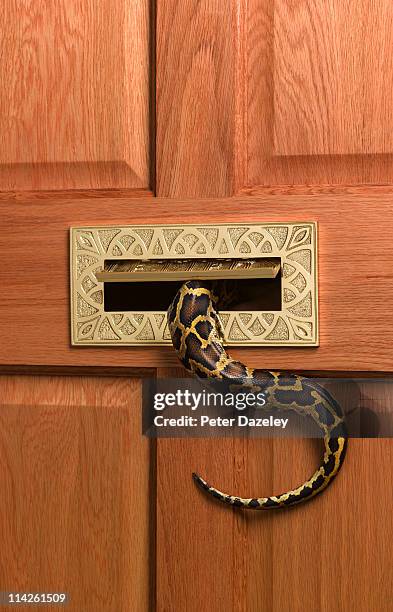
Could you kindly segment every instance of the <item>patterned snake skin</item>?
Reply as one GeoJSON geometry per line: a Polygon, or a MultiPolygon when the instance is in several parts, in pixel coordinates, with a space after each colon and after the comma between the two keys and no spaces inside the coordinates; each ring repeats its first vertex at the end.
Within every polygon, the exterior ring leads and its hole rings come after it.
{"type": "Polygon", "coordinates": [[[227,380],[237,388],[246,389],[253,392],[263,392],[270,407],[293,410],[297,413],[310,415],[322,431],[325,449],[322,463],[310,479],[297,488],[276,496],[256,498],[243,498],[224,493],[209,484],[197,474],[193,474],[194,480],[206,491],[219,500],[230,505],[253,509],[269,509],[287,507],[309,500],[325,489],[332,481],[342,466],[346,451],[347,437],[343,413],[337,403],[325,389],[311,379],[296,375],[249,368],[240,362],[231,358],[224,349],[220,335],[220,326],[216,308],[220,300],[215,284],[205,281],[195,280],[184,283],[168,310],[168,321],[173,345],[181,361],[188,370],[200,378],[213,378],[227,380]]]}

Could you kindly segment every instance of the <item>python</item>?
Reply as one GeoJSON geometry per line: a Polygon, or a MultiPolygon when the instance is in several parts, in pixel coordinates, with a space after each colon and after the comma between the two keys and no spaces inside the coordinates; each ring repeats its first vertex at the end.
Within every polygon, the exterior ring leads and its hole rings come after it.
{"type": "Polygon", "coordinates": [[[168,310],[168,322],[173,346],[186,369],[198,377],[225,380],[243,390],[263,393],[266,398],[266,403],[282,410],[290,410],[303,416],[309,416],[322,431],[325,451],[320,466],[309,479],[295,489],[274,496],[242,498],[222,492],[195,473],[193,475],[194,481],[209,494],[224,503],[250,509],[266,509],[283,508],[307,501],[324,491],[331,483],[341,468],[345,457],[348,437],[344,414],[339,405],[325,388],[312,379],[295,374],[251,368],[231,357],[226,351],[222,343],[217,306],[220,301],[219,290],[207,281],[195,280],[183,283],[168,310]]]}

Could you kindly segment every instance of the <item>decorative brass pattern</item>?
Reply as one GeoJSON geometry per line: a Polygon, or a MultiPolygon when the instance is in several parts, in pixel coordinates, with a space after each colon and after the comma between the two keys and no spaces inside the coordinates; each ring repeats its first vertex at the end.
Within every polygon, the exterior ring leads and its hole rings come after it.
{"type": "Polygon", "coordinates": [[[126,282],[169,281],[173,280],[182,281],[197,279],[201,280],[231,278],[239,279],[260,278],[275,278],[280,270],[280,264],[277,259],[265,258],[229,259],[201,259],[168,259],[140,260],[136,259],[130,260],[110,261],[106,262],[104,272],[96,272],[96,280],[103,282],[126,282]]]}
{"type": "Polygon", "coordinates": [[[186,258],[200,259],[213,258],[247,258],[258,257],[281,258],[282,278],[282,310],[272,312],[250,311],[228,311],[220,313],[227,345],[268,346],[318,346],[317,259],[317,228],[314,222],[290,223],[235,224],[107,227],[71,228],[71,321],[73,345],[131,345],[170,344],[165,312],[104,312],[103,283],[97,280],[96,273],[104,271],[104,261],[109,259],[126,260],[154,259],[158,260],[186,258]]]}

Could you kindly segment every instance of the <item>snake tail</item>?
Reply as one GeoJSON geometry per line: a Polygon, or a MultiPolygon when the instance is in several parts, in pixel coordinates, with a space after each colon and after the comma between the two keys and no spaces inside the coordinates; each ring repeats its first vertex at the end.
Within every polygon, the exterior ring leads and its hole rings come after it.
{"type": "Polygon", "coordinates": [[[194,473],[193,478],[198,485],[213,497],[226,504],[249,509],[272,509],[289,507],[310,500],[327,488],[342,467],[347,447],[347,434],[343,412],[338,404],[326,389],[313,380],[296,374],[249,368],[241,362],[231,358],[224,348],[221,336],[217,306],[220,302],[220,292],[218,286],[207,281],[193,280],[183,284],[168,310],[168,323],[173,345],[179,358],[188,371],[199,377],[225,380],[239,388],[255,392],[263,392],[271,409],[292,410],[298,414],[310,416],[320,429],[323,436],[324,446],[324,455],[320,466],[308,480],[296,488],[278,495],[245,498],[225,493],[210,484],[198,474],[194,473]]]}

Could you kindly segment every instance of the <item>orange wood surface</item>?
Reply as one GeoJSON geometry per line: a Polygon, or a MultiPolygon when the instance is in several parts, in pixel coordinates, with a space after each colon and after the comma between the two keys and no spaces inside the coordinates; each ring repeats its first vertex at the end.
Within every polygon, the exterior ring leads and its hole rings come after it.
{"type": "Polygon", "coordinates": [[[354,2],[289,2],[285,0],[246,0],[238,4],[243,7],[236,33],[243,63],[243,87],[237,89],[237,95],[243,98],[245,131],[247,135],[243,138],[245,153],[244,186],[311,185],[320,186],[392,183],[393,177],[392,152],[393,107],[389,84],[393,76],[392,45],[393,5],[387,0],[376,3],[369,0],[354,2]]]}
{"type": "Polygon", "coordinates": [[[325,3],[254,0],[201,2],[172,0],[157,5],[157,186],[158,195],[176,197],[230,196],[242,189],[260,186],[385,184],[393,182],[393,105],[389,88],[393,77],[392,44],[393,6],[390,0],[349,2],[334,0],[325,3]]]}
{"type": "MultiPolygon", "coordinates": [[[[390,90],[389,81],[393,76],[393,57],[384,50],[392,46],[393,7],[389,0],[382,0],[377,4],[370,2],[345,3],[335,0],[329,3],[310,2],[305,5],[281,0],[264,4],[274,4],[273,49],[275,62],[273,71],[274,79],[273,105],[275,110],[273,141],[273,156],[284,157],[292,156],[392,154],[393,150],[393,135],[391,129],[393,122],[393,105],[387,101],[390,90]],[[386,46],[378,44],[382,37],[386,46]]],[[[258,8],[262,4],[260,0],[253,3],[258,8]]]]}
{"type": "Polygon", "coordinates": [[[0,189],[47,189],[148,187],[150,183],[150,52],[151,48],[150,29],[152,25],[148,0],[129,1],[107,0],[100,1],[56,0],[19,1],[5,0],[0,6],[0,18],[4,34],[0,41],[0,72],[3,84],[0,94],[0,189]]]}
{"type": "Polygon", "coordinates": [[[238,166],[236,155],[239,126],[236,120],[242,121],[242,110],[237,107],[240,99],[236,90],[239,80],[235,78],[237,55],[235,28],[238,10],[236,2],[201,2],[168,0],[157,4],[157,97],[157,195],[172,197],[208,197],[232,195],[236,189],[238,166]]]}
{"type": "Polygon", "coordinates": [[[19,200],[17,204],[5,200],[0,203],[0,219],[3,230],[0,236],[0,249],[4,262],[0,270],[0,283],[5,290],[0,304],[1,364],[121,366],[154,367],[177,364],[176,356],[170,347],[114,348],[70,347],[68,252],[68,229],[71,225],[108,224],[150,223],[250,221],[314,220],[319,222],[319,258],[320,348],[238,348],[232,352],[254,366],[280,369],[317,370],[393,371],[393,332],[390,322],[390,305],[393,299],[391,276],[393,257],[388,221],[393,213],[393,201],[389,193],[363,196],[348,194],[332,195],[243,197],[217,200],[107,199],[56,199],[40,201],[19,200]]]}
{"type": "Polygon", "coordinates": [[[151,510],[154,491],[151,480],[151,450],[147,439],[140,435],[140,383],[135,379],[71,377],[1,376],[0,437],[0,474],[1,492],[0,519],[2,538],[0,561],[0,591],[67,592],[71,599],[66,608],[73,612],[151,610],[153,561],[150,557],[154,535],[151,510]]]}
{"type": "MultiPolygon", "coordinates": [[[[332,487],[311,503],[284,513],[237,513],[212,501],[196,489],[189,474],[196,469],[222,488],[242,495],[275,493],[298,483],[312,471],[321,454],[317,444],[309,440],[163,440],[150,444],[140,434],[140,382],[130,376],[184,376],[172,348],[70,347],[68,227],[98,225],[292,221],[319,221],[319,272],[320,348],[239,348],[231,352],[251,366],[302,371],[393,373],[391,220],[393,212],[391,53],[393,10],[389,0],[327,3],[262,0],[102,1],[6,1],[0,9],[5,34],[0,43],[0,74],[5,85],[0,96],[0,288],[0,372],[1,396],[0,458],[2,547],[0,558],[0,590],[67,590],[71,597],[70,610],[101,612],[211,610],[219,611],[392,611],[392,443],[388,440],[351,440],[345,467],[332,487]]],[[[392,408],[391,386],[361,382],[355,395],[361,407],[383,413],[392,408]]]]}

